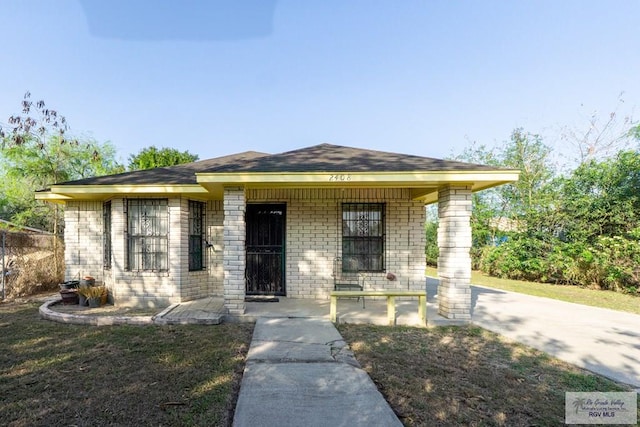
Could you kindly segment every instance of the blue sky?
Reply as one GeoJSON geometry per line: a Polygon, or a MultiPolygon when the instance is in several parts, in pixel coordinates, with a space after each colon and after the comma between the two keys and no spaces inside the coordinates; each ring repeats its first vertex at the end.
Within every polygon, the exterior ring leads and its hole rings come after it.
{"type": "Polygon", "coordinates": [[[444,158],[460,152],[473,141],[491,146],[505,142],[515,127],[543,135],[547,144],[562,149],[561,131],[564,126],[585,131],[590,113],[640,116],[640,1],[479,1],[217,0],[203,1],[3,0],[0,21],[0,123],[18,111],[25,90],[65,115],[74,133],[89,135],[100,141],[112,141],[121,160],[149,145],[187,150],[203,159],[248,150],[276,153],[326,142],[343,145],[444,158]]]}

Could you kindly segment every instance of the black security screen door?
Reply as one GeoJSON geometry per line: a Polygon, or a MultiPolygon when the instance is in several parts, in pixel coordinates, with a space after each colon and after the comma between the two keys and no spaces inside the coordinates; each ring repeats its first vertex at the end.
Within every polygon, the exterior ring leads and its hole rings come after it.
{"type": "Polygon", "coordinates": [[[286,204],[248,204],[246,214],[246,295],[274,295],[285,296],[284,264],[285,258],[285,224],[286,204]]]}

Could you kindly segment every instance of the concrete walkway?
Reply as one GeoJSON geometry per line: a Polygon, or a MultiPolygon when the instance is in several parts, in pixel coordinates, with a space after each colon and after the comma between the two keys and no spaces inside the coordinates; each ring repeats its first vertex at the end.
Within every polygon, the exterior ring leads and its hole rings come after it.
{"type": "MultiPolygon", "coordinates": [[[[472,323],[529,346],[543,351],[572,364],[640,389],[640,316],[628,313],[564,302],[551,299],[531,296],[472,285],[472,323]]],[[[435,298],[437,279],[427,278],[427,293],[435,298]]]]}
{"type": "Polygon", "coordinates": [[[402,425],[367,374],[360,367],[333,324],[326,319],[314,318],[259,318],[255,327],[242,381],[233,423],[234,427],[273,426],[386,426],[398,426],[402,425]]]}

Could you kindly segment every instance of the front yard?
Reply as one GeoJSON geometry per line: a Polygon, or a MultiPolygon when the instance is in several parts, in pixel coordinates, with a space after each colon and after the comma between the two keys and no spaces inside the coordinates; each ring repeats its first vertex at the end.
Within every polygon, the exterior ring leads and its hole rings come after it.
{"type": "Polygon", "coordinates": [[[68,426],[135,425],[139,426],[180,425],[224,426],[229,424],[232,414],[235,392],[241,376],[253,326],[249,324],[229,324],[213,327],[191,326],[170,327],[148,326],[126,326],[96,327],[60,324],[40,319],[36,304],[2,303],[0,310],[0,424],[12,426],[68,426]]]}
{"type": "MultiPolygon", "coordinates": [[[[130,326],[94,327],[53,323],[39,319],[37,304],[1,303],[0,309],[0,421],[7,426],[93,426],[134,425],[229,426],[252,331],[252,324],[225,324],[218,326],[130,326]]],[[[564,419],[564,391],[626,391],[623,386],[581,370],[538,351],[506,340],[477,327],[457,327],[421,328],[339,325],[339,330],[354,351],[359,362],[372,378],[405,425],[561,425],[564,419]]]]}

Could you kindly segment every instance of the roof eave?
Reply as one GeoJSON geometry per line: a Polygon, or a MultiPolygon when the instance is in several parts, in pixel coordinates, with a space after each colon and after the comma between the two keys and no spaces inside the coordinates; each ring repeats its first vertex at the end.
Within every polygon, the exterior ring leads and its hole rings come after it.
{"type": "Polygon", "coordinates": [[[72,200],[94,200],[96,201],[105,200],[118,195],[149,196],[159,196],[182,195],[186,194],[193,195],[198,195],[202,197],[207,195],[207,190],[201,186],[196,184],[181,184],[163,185],[159,184],[147,185],[125,185],[120,184],[116,185],[54,185],[47,191],[35,192],[35,198],[39,200],[62,203],[72,200]]]}
{"type": "Polygon", "coordinates": [[[48,190],[35,193],[35,197],[39,200],[62,203],[72,200],[90,200],[99,201],[122,195],[139,196],[187,196],[214,199],[221,199],[224,187],[237,185],[255,189],[264,188],[411,188],[414,199],[430,203],[437,201],[437,190],[445,185],[469,185],[474,192],[517,181],[519,176],[519,170],[478,170],[472,171],[422,171],[400,172],[396,171],[382,172],[291,172],[279,173],[275,172],[201,173],[196,174],[198,184],[169,184],[65,185],[54,185],[48,190]]]}

